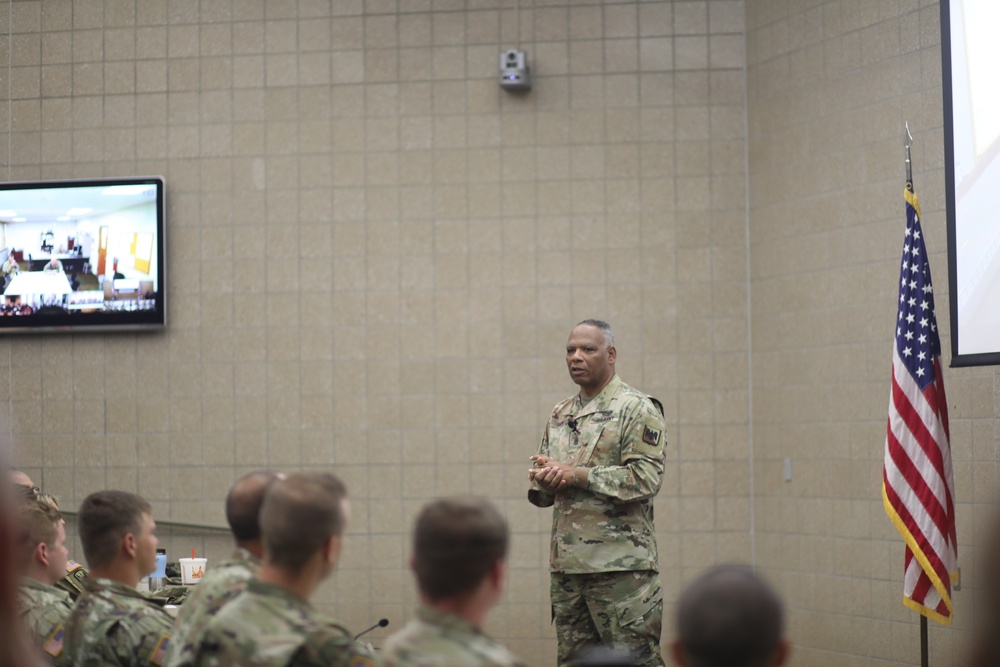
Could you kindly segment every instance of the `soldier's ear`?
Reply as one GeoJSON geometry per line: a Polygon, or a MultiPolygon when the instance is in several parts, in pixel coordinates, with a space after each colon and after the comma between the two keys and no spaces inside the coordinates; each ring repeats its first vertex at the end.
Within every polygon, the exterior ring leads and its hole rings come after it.
{"type": "Polygon", "coordinates": [[[328,564],[332,567],[336,566],[339,560],[343,544],[342,536],[330,536],[325,542],[322,549],[324,562],[328,564]]]}
{"type": "Polygon", "coordinates": [[[127,532],[122,539],[121,546],[126,555],[134,558],[137,552],[137,547],[135,535],[131,532],[127,532]]]}
{"type": "Polygon", "coordinates": [[[491,569],[490,574],[491,582],[496,590],[503,590],[506,578],[506,563],[504,559],[500,559],[496,561],[491,569]]]}
{"type": "Polygon", "coordinates": [[[616,348],[612,346],[608,351],[608,358],[610,364],[614,364],[616,360],[617,353],[616,348]]]}
{"type": "Polygon", "coordinates": [[[37,562],[44,566],[48,566],[50,560],[48,546],[43,542],[39,542],[34,551],[34,557],[37,562]]]}

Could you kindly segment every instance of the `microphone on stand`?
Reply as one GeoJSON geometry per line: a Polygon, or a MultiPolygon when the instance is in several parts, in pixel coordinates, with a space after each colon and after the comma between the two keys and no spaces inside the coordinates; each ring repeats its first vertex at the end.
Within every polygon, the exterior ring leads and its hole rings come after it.
{"type": "Polygon", "coordinates": [[[355,640],[366,634],[372,631],[377,628],[383,627],[383,628],[389,625],[389,620],[386,618],[382,618],[374,625],[360,633],[355,636],[355,640]]]}

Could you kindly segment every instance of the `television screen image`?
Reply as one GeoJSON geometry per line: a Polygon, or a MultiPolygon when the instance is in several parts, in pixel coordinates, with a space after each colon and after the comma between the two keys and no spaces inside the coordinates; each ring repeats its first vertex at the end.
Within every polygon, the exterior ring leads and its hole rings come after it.
{"type": "Polygon", "coordinates": [[[0,183],[0,306],[0,332],[65,331],[102,331],[152,329],[165,327],[165,195],[163,178],[157,177],[0,183]]]}

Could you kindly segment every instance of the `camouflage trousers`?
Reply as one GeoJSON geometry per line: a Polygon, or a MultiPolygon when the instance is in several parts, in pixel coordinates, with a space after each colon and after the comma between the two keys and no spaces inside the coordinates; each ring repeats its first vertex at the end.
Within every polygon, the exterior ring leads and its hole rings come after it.
{"type": "Polygon", "coordinates": [[[630,651],[638,666],[647,667],[662,667],[664,663],[660,649],[660,642],[663,608],[663,594],[657,571],[624,571],[589,574],[552,573],[550,588],[552,611],[558,642],[558,663],[563,667],[584,647],[601,644],[630,651]]]}

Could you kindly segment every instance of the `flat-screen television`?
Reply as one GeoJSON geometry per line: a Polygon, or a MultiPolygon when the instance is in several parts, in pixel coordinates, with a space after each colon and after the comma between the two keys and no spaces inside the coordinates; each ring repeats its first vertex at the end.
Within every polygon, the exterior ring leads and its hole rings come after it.
{"type": "Polygon", "coordinates": [[[166,326],[165,241],[165,187],[162,177],[127,178],[0,183],[0,333],[109,331],[156,329],[166,326]]]}
{"type": "Polygon", "coordinates": [[[1000,43],[995,30],[1000,23],[1000,3],[995,0],[941,0],[946,202],[948,229],[949,274],[952,366],[1000,364],[1000,189],[1000,90],[997,86],[996,66],[1000,59],[1000,43]]]}

